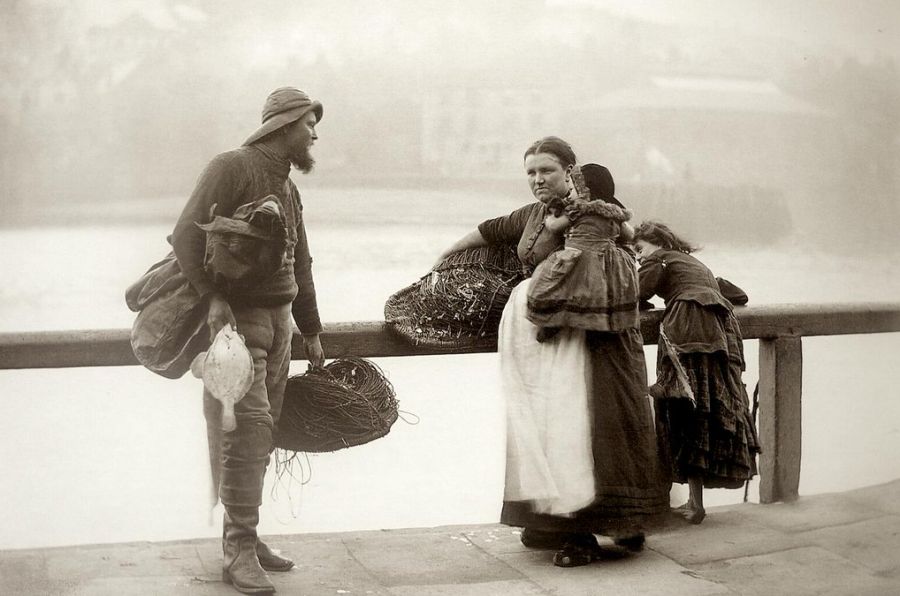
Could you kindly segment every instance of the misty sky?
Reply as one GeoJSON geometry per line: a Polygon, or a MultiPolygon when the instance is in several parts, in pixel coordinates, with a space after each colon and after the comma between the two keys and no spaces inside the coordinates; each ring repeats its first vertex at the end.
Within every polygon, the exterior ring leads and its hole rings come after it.
{"type": "MultiPolygon", "coordinates": [[[[890,0],[863,0],[857,3],[846,0],[666,0],[546,0],[543,11],[534,2],[460,3],[466,10],[461,11],[440,1],[428,0],[413,1],[403,0],[356,2],[330,0],[326,2],[296,2],[291,4],[291,14],[303,14],[303,23],[291,22],[292,36],[325,50],[336,45],[335,37],[354,37],[363,42],[389,29],[397,22],[411,21],[406,33],[408,43],[415,45],[421,33],[414,25],[434,18],[451,28],[455,19],[468,19],[467,26],[476,26],[477,21],[495,23],[492,17],[501,16],[511,7],[522,6],[523,11],[532,11],[535,19],[552,19],[554,9],[576,4],[592,5],[616,14],[660,23],[729,30],[750,34],[770,34],[794,38],[801,45],[838,47],[855,53],[864,60],[881,53],[900,57],[900,3],[890,0]]],[[[210,17],[206,10],[188,2],[180,3],[167,0],[92,0],[75,2],[80,27],[111,25],[137,13],[161,29],[177,30],[185,23],[204,22],[210,17]]],[[[276,58],[280,52],[279,44],[261,41],[256,50],[259,58],[276,58]]],[[[569,24],[549,22],[547,34],[566,34],[569,24]]],[[[248,34],[256,22],[251,18],[247,22],[248,34]]],[[[257,29],[261,36],[270,29],[257,29]]]]}
{"type": "Polygon", "coordinates": [[[208,158],[245,138],[257,120],[265,92],[285,84],[300,85],[327,105],[316,180],[326,182],[350,172],[369,179],[387,174],[444,176],[482,150],[498,163],[483,170],[518,176],[517,154],[535,135],[560,134],[588,154],[603,155],[625,180],[647,181],[648,155],[667,154],[671,172],[687,172],[704,183],[762,183],[789,195],[798,189],[818,202],[824,185],[836,204],[848,188],[885,204],[896,198],[900,83],[900,2],[885,0],[466,0],[300,1],[255,0],[9,0],[6,21],[1,24],[0,152],[5,183],[0,199],[20,209],[58,195],[89,201],[96,196],[157,197],[185,193],[208,158]],[[672,92],[646,93],[649,80],[662,77],[708,78],[724,90],[729,78],[750,80],[754,89],[769,89],[780,106],[803,106],[798,112],[832,117],[792,131],[766,115],[766,103],[748,92],[731,103],[697,91],[702,107],[670,112],[679,103],[672,92]],[[636,96],[646,105],[663,98],[668,112],[645,111],[648,124],[627,120],[636,96]],[[714,119],[735,106],[719,132],[698,140],[697,131],[714,129],[690,119],[714,119]],[[737,168],[723,157],[731,148],[736,157],[770,155],[754,167],[737,168]],[[822,180],[818,172],[841,155],[839,177],[822,180]],[[743,148],[717,144],[743,126],[743,148]],[[604,112],[602,102],[615,103],[616,92],[628,98],[617,112],[604,112]],[[101,192],[96,183],[109,169],[117,173],[101,192]]]}

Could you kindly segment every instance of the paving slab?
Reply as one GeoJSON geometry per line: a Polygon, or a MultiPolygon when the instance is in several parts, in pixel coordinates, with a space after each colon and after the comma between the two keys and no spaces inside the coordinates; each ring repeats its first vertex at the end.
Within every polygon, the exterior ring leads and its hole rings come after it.
{"type": "Polygon", "coordinates": [[[43,551],[31,551],[0,551],[0,578],[5,591],[14,594],[25,594],[34,593],[44,585],[51,589],[62,587],[57,583],[47,581],[45,556],[43,551]]]}
{"type": "Polygon", "coordinates": [[[686,567],[713,561],[767,553],[776,550],[783,550],[794,546],[796,542],[789,534],[763,525],[749,519],[739,510],[729,508],[725,510],[711,509],[701,525],[682,524],[679,528],[647,536],[647,547],[686,567]]]}
{"type": "Polygon", "coordinates": [[[214,541],[199,541],[194,544],[199,559],[201,563],[203,574],[210,577],[220,577],[222,568],[222,547],[220,541],[216,540],[214,541]]]}
{"type": "MultiPolygon", "coordinates": [[[[356,559],[345,544],[343,535],[336,534],[328,537],[321,537],[292,539],[267,539],[267,543],[274,548],[279,549],[295,561],[295,567],[289,572],[269,574],[277,589],[286,594],[308,594],[388,596],[391,594],[380,580],[356,559]]],[[[221,566],[221,551],[217,557],[221,566]]]]}
{"type": "Polygon", "coordinates": [[[882,516],[884,512],[842,494],[826,494],[813,497],[800,497],[797,501],[789,503],[777,503],[765,505],[747,504],[741,508],[741,514],[749,520],[764,526],[787,532],[802,532],[815,529],[849,524],[882,516]]]}
{"type": "Polygon", "coordinates": [[[802,542],[819,546],[876,572],[879,576],[900,579],[900,516],[887,516],[844,526],[820,529],[808,532],[799,537],[802,542]]]}
{"type": "Polygon", "coordinates": [[[457,539],[469,541],[482,550],[494,556],[505,554],[521,552],[524,548],[520,541],[521,529],[497,524],[470,528],[463,528],[456,534],[457,539]]]}
{"type": "Polygon", "coordinates": [[[157,544],[147,542],[139,543],[100,545],[77,547],[73,550],[65,549],[49,549],[45,552],[47,577],[53,580],[64,580],[72,582],[81,582],[98,578],[114,578],[148,576],[164,576],[168,575],[191,576],[198,573],[200,559],[197,552],[197,545],[189,542],[157,544]]]}
{"type": "Polygon", "coordinates": [[[224,594],[236,594],[232,588],[221,583],[206,582],[195,577],[181,576],[147,576],[145,577],[100,577],[87,580],[65,592],[60,592],[68,596],[145,596],[149,595],[194,596],[216,596],[224,594]]]}
{"type": "MultiPolygon", "coordinates": [[[[291,556],[298,565],[292,572],[270,574],[280,594],[374,596],[596,596],[602,594],[690,594],[694,596],[723,596],[733,594],[900,594],[900,513],[894,513],[895,499],[900,500],[900,482],[842,494],[805,498],[793,505],[740,505],[711,509],[704,523],[695,527],[679,521],[650,533],[643,553],[630,554],[601,537],[605,559],[582,568],[564,569],[552,565],[552,551],[527,550],[520,542],[520,530],[497,524],[344,533],[268,536],[266,542],[291,556]]],[[[0,551],[0,592],[4,594],[80,596],[113,595],[233,595],[238,593],[221,581],[221,543],[216,538],[162,543],[134,543],[0,551]]]]}
{"type": "Polygon", "coordinates": [[[728,587],[733,593],[748,596],[767,596],[786,594],[794,596],[882,596],[900,593],[900,581],[879,577],[864,567],[819,547],[803,547],[790,550],[720,561],[697,566],[696,573],[700,576],[728,587]]]}
{"type": "Polygon", "coordinates": [[[531,551],[523,548],[522,552],[500,555],[501,559],[527,576],[538,585],[557,596],[596,596],[600,594],[673,596],[687,594],[694,596],[717,596],[729,594],[728,589],[712,581],[693,575],[690,571],[664,556],[652,551],[624,555],[618,554],[584,567],[572,568],[555,567],[552,563],[552,551],[531,551]]]}
{"type": "Polygon", "coordinates": [[[896,480],[885,484],[853,490],[842,494],[848,499],[867,507],[886,513],[900,515],[900,480],[896,480]]]}
{"type": "Polygon", "coordinates": [[[551,596],[551,593],[546,591],[527,579],[522,580],[498,581],[479,583],[402,586],[397,586],[390,588],[390,593],[394,596],[551,596]]]}
{"type": "Polygon", "coordinates": [[[395,586],[429,584],[476,583],[522,579],[522,575],[492,556],[478,548],[471,542],[460,537],[458,532],[427,533],[415,535],[415,547],[411,549],[410,534],[388,532],[361,534],[345,538],[344,543],[353,557],[385,586],[395,586]]]}

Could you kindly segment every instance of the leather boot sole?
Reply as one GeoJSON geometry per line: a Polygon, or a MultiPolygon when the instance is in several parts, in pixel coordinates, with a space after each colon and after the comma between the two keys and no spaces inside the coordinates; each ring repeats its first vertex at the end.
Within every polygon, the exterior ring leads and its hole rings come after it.
{"type": "Polygon", "coordinates": [[[227,570],[223,570],[222,575],[222,579],[224,583],[231,585],[241,593],[250,594],[274,594],[276,590],[274,587],[247,586],[243,586],[235,582],[227,570]]]}

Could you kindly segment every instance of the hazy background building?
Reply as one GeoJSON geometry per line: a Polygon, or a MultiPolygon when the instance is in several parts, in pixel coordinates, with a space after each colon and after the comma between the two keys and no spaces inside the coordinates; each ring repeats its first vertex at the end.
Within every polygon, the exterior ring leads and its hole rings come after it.
{"type": "MultiPolygon", "coordinates": [[[[660,218],[680,218],[668,198],[677,197],[687,211],[709,211],[718,197],[728,205],[748,204],[761,239],[776,226],[768,212],[787,213],[785,228],[814,237],[839,233],[858,241],[877,229],[887,232],[900,221],[900,73],[897,68],[900,8],[888,1],[710,2],[517,0],[442,2],[248,2],[208,0],[92,1],[7,0],[4,4],[0,93],[0,198],[8,224],[50,217],[59,203],[97,203],[186,196],[206,159],[241,142],[257,122],[263,97],[274,86],[294,83],[326,104],[317,174],[310,184],[432,188],[494,186],[521,193],[520,155],[529,142],[546,133],[569,138],[583,158],[609,165],[630,202],[651,207],[660,218]]],[[[689,231],[724,238],[739,232],[720,222],[714,230],[694,227],[689,231]]]]}

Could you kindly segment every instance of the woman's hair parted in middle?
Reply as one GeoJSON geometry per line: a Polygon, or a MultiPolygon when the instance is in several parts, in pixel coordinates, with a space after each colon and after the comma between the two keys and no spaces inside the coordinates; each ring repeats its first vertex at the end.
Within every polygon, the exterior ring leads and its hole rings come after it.
{"type": "Polygon", "coordinates": [[[634,233],[634,241],[643,240],[650,243],[665,249],[674,250],[687,254],[697,251],[699,247],[695,246],[678,236],[666,225],[662,223],[653,221],[644,221],[637,228],[634,233]]]}
{"type": "Polygon", "coordinates": [[[553,136],[548,136],[535,141],[524,153],[523,160],[530,155],[535,155],[539,153],[546,153],[554,156],[564,168],[577,163],[576,156],[571,146],[561,138],[553,136]]]}

